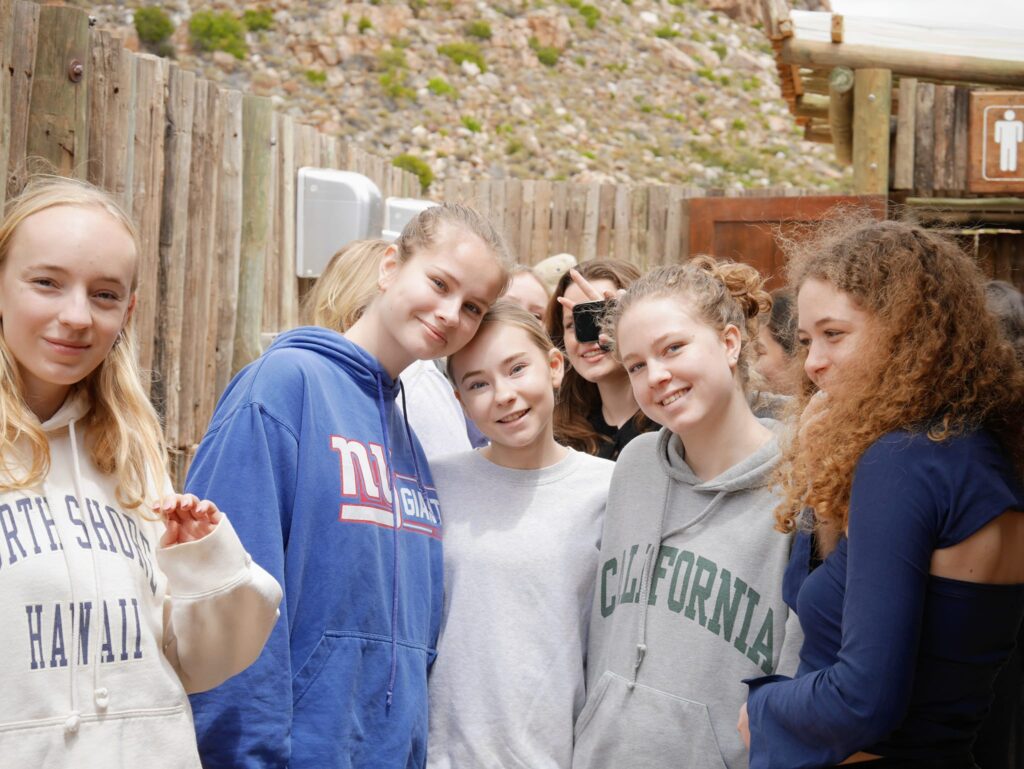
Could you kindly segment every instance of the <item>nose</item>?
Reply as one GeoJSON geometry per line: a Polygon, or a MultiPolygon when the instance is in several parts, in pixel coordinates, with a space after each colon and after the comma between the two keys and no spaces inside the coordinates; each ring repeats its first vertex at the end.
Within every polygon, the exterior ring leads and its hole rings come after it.
{"type": "Polygon", "coordinates": [[[516,394],[513,388],[503,379],[498,379],[495,383],[495,399],[496,403],[503,405],[511,402],[515,400],[516,394]]]}
{"type": "Polygon", "coordinates": [[[655,361],[647,361],[647,371],[648,387],[655,388],[667,381],[671,376],[667,368],[655,361]]]}
{"type": "Polygon", "coordinates": [[[828,361],[822,350],[820,345],[816,344],[812,341],[808,347],[807,356],[804,362],[804,368],[805,372],[812,382],[820,386],[819,380],[828,367],[828,361]]]}
{"type": "Polygon", "coordinates": [[[460,311],[462,304],[461,298],[457,297],[446,297],[439,302],[436,313],[438,319],[444,326],[453,327],[458,325],[460,311]]]}
{"type": "Polygon", "coordinates": [[[58,319],[61,324],[69,328],[78,329],[88,328],[93,322],[88,299],[84,291],[71,291],[65,297],[58,314],[58,319]]]}

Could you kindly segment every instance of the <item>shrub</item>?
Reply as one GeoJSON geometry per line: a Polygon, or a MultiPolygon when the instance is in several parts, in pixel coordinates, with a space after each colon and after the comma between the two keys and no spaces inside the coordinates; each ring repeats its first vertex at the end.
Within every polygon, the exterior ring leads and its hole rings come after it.
{"type": "Polygon", "coordinates": [[[670,26],[666,25],[656,29],[654,33],[658,38],[665,39],[670,39],[678,37],[681,34],[670,26]]]}
{"type": "Polygon", "coordinates": [[[490,40],[492,37],[492,31],[490,25],[485,21],[477,20],[469,23],[466,27],[465,31],[468,36],[483,40],[490,40]]]}
{"type": "Polygon", "coordinates": [[[601,17],[601,13],[599,9],[592,5],[587,4],[578,6],[578,11],[584,18],[586,26],[590,29],[594,29],[601,17]]]}
{"type": "Polygon", "coordinates": [[[732,121],[732,129],[739,131],[745,130],[747,127],[746,123],[742,118],[737,118],[732,121]]]}
{"type": "Polygon", "coordinates": [[[315,85],[321,85],[326,83],[327,77],[325,72],[318,70],[306,70],[304,74],[309,83],[315,85]]]}
{"type": "Polygon", "coordinates": [[[408,65],[405,53],[402,49],[390,48],[392,49],[382,49],[377,55],[377,64],[379,69],[386,70],[400,68],[406,68],[408,65]]]}
{"type": "Polygon", "coordinates": [[[456,95],[456,89],[452,86],[442,77],[433,77],[428,81],[427,88],[434,94],[440,96],[452,96],[456,95]]]}
{"type": "Polygon", "coordinates": [[[166,12],[160,7],[150,6],[138,9],[134,15],[134,25],[140,41],[145,44],[155,46],[167,40],[174,31],[174,26],[166,12]]]}
{"type": "Polygon", "coordinates": [[[728,53],[728,49],[726,45],[718,43],[711,46],[712,50],[718,55],[719,59],[723,60],[727,57],[728,53]]]}
{"type": "Polygon", "coordinates": [[[561,51],[557,48],[550,46],[544,46],[540,45],[536,37],[529,38],[529,44],[531,48],[535,53],[539,62],[549,67],[554,67],[561,55],[561,51]]]}
{"type": "Polygon", "coordinates": [[[244,29],[242,23],[228,12],[199,11],[192,15],[189,21],[190,40],[194,48],[199,51],[224,51],[239,59],[244,59],[248,51],[244,36],[244,29]]]}
{"type": "Polygon", "coordinates": [[[357,25],[358,33],[362,34],[368,30],[373,29],[373,25],[369,18],[363,16],[358,20],[357,25]]]}
{"type": "Polygon", "coordinates": [[[415,99],[415,91],[407,86],[407,71],[403,69],[390,69],[380,76],[379,81],[385,93],[391,98],[396,100],[402,98],[415,99]]]}
{"type": "Polygon", "coordinates": [[[272,29],[273,25],[273,14],[270,9],[261,7],[257,9],[248,9],[243,12],[242,21],[245,26],[249,31],[253,32],[272,29]]]}
{"type": "Polygon", "coordinates": [[[462,116],[460,120],[461,124],[470,131],[474,133],[479,133],[482,129],[481,123],[471,116],[462,116]]]}
{"type": "Polygon", "coordinates": [[[433,172],[427,162],[420,158],[411,154],[405,153],[393,158],[392,165],[396,167],[414,174],[419,178],[422,192],[426,192],[434,178],[433,172]]]}
{"type": "Polygon", "coordinates": [[[511,139],[506,145],[505,151],[507,155],[511,155],[515,154],[519,152],[523,149],[523,142],[517,139],[511,139]]]}
{"type": "Polygon", "coordinates": [[[457,42],[455,43],[445,44],[438,47],[438,52],[452,60],[455,64],[460,65],[465,61],[469,61],[475,64],[481,72],[486,72],[486,65],[485,61],[478,45],[471,42],[457,42]]]}

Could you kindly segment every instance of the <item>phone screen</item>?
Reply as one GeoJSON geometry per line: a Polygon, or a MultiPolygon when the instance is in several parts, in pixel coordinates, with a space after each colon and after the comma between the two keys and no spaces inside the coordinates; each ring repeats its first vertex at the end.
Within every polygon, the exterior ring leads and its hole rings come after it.
{"type": "Polygon", "coordinates": [[[599,338],[601,322],[607,312],[610,300],[595,301],[577,304],[573,309],[573,319],[575,336],[578,342],[596,342],[599,338]]]}

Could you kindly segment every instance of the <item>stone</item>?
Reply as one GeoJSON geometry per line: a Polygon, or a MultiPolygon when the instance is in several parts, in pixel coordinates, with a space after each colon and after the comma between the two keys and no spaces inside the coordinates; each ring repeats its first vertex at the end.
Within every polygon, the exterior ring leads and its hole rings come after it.
{"type": "Polygon", "coordinates": [[[214,51],[211,58],[214,64],[222,70],[226,72],[233,72],[238,64],[238,60],[231,54],[221,51],[214,51]]]}
{"type": "Polygon", "coordinates": [[[316,49],[319,59],[327,65],[332,67],[338,64],[340,60],[340,57],[337,49],[330,45],[324,44],[319,44],[316,49]]]}
{"type": "Polygon", "coordinates": [[[536,40],[538,45],[563,50],[567,47],[571,38],[572,31],[566,16],[556,10],[546,9],[544,11],[533,13],[527,16],[527,24],[531,34],[536,40]]]}

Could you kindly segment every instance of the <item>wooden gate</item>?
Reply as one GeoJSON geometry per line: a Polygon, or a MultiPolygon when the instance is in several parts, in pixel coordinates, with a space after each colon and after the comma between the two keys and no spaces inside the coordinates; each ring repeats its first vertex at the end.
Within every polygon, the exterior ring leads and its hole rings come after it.
{"type": "Polygon", "coordinates": [[[699,198],[689,201],[689,252],[691,256],[703,253],[750,264],[767,277],[767,287],[772,290],[784,284],[784,256],[777,242],[778,235],[789,236],[799,232],[800,226],[822,220],[838,206],[854,206],[864,208],[879,219],[886,218],[886,196],[874,196],[839,196],[736,198],[699,198]]]}

